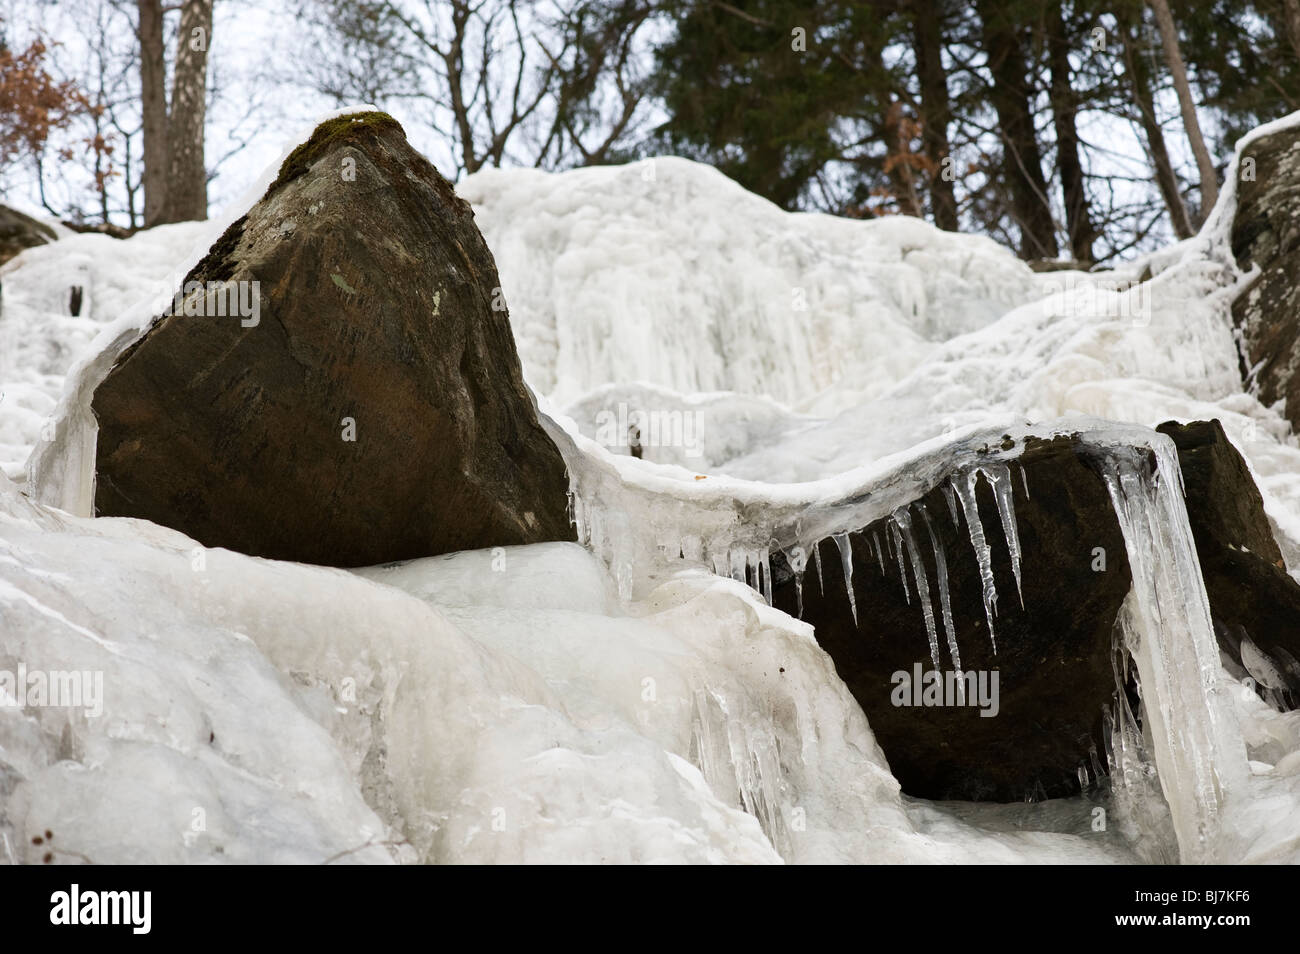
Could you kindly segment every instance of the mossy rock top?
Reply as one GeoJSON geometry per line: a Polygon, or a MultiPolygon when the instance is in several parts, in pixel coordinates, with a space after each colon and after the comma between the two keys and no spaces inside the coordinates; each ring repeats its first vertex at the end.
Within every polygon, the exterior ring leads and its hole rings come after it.
{"type": "Polygon", "coordinates": [[[400,123],[388,113],[380,111],[364,111],[333,118],[319,124],[308,139],[296,147],[283,161],[276,179],[271,184],[264,195],[263,200],[285,184],[305,173],[318,158],[334,147],[347,144],[359,144],[364,138],[393,129],[405,138],[404,130],[400,123]]]}

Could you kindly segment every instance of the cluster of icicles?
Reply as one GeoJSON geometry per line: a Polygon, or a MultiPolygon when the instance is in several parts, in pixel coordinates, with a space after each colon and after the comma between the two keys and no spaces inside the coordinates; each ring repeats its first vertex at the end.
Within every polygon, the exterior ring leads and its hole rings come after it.
{"type": "MultiPolygon", "coordinates": [[[[910,570],[929,641],[930,658],[936,670],[941,668],[939,626],[941,621],[946,643],[956,673],[958,692],[964,696],[963,672],[951,604],[947,561],[927,508],[919,501],[901,506],[886,517],[884,545],[879,530],[872,532],[868,540],[882,575],[886,573],[886,552],[896,562],[906,602],[913,603],[908,579],[910,570]],[[934,563],[940,615],[936,618],[929,577],[917,536],[917,513],[924,528],[934,563]]],[[[993,651],[997,651],[995,624],[998,598],[993,572],[991,547],[985,532],[976,501],[976,487],[981,475],[992,486],[1022,608],[1021,550],[1015,512],[1011,464],[996,462],[957,471],[941,485],[954,526],[959,530],[964,519],[980,572],[984,610],[993,651]]],[[[752,583],[772,603],[772,577],[769,551],[757,553],[756,559],[745,553],[743,564],[714,562],[714,572],[752,583]]],[[[850,610],[855,626],[858,616],[853,582],[854,568],[849,531],[830,534],[840,556],[850,610]]],[[[798,614],[802,618],[803,560],[801,551],[785,555],[794,571],[798,614]]],[[[824,592],[819,540],[811,551],[819,588],[824,592]]],[[[1029,492],[1023,468],[1018,468],[1026,498],[1029,492]]]]}
{"type": "MultiPolygon", "coordinates": [[[[907,603],[912,603],[909,569],[929,639],[930,657],[936,669],[940,667],[939,619],[943,626],[947,646],[955,668],[961,669],[949,592],[947,562],[926,506],[918,501],[901,505],[886,515],[886,542],[882,545],[878,530],[870,535],[870,544],[883,574],[886,557],[896,560],[907,603]],[[935,613],[929,577],[916,534],[923,524],[935,567],[940,616],[935,613]]],[[[770,605],[773,601],[772,555],[779,550],[795,573],[796,596],[801,617],[803,581],[809,550],[818,582],[822,586],[820,543],[831,539],[840,555],[851,615],[858,622],[853,580],[855,571],[849,536],[856,531],[836,530],[826,536],[782,546],[772,541],[767,546],[748,546],[736,541],[746,535],[742,530],[719,546],[705,544],[703,535],[686,532],[656,547],[658,559],[677,559],[710,567],[716,575],[735,579],[759,591],[770,605]]],[[[1014,502],[1012,462],[992,461],[960,469],[941,484],[955,528],[965,522],[980,571],[984,609],[995,653],[998,594],[994,578],[991,546],[978,510],[976,488],[981,476],[992,486],[1022,608],[1021,551],[1014,502]]],[[[633,510],[585,505],[581,494],[572,494],[571,503],[580,541],[607,560],[614,572],[622,599],[633,598],[634,567],[638,564],[632,543],[637,532],[628,519],[633,510]]],[[[1023,468],[1017,468],[1026,498],[1029,490],[1023,468]]],[[[683,501],[665,500],[661,505],[670,508],[683,501]]]]}
{"type": "MultiPolygon", "coordinates": [[[[803,592],[801,556],[829,537],[839,550],[852,614],[857,618],[849,528],[866,528],[886,518],[884,539],[872,532],[870,547],[883,571],[886,558],[896,559],[905,589],[909,566],[929,639],[931,660],[939,669],[940,625],[955,669],[962,667],[954,632],[947,567],[930,514],[919,501],[934,488],[942,487],[955,526],[964,518],[981,575],[984,609],[994,650],[998,594],[994,583],[991,547],[976,504],[976,487],[982,477],[992,488],[1018,590],[1021,584],[1021,550],[1015,514],[1013,465],[1031,431],[1015,428],[1010,443],[993,431],[910,461],[859,486],[810,487],[804,496],[741,481],[719,482],[706,492],[639,480],[638,474],[570,446],[574,520],[581,541],[602,557],[614,574],[622,597],[633,598],[635,588],[686,562],[751,585],[772,602],[772,553],[783,552],[803,592]],[[931,543],[940,611],[936,613],[920,540],[931,543]]],[[[1133,658],[1144,694],[1142,712],[1152,739],[1152,753],[1183,861],[1221,857],[1220,823],[1228,794],[1248,776],[1240,730],[1218,687],[1218,647],[1185,506],[1177,451],[1169,438],[1144,428],[1073,419],[1034,429],[1045,439],[1066,434],[1078,440],[1077,452],[1097,458],[1122,532],[1133,582],[1122,621],[1122,649],[1133,658]]],[[[1121,742],[1120,767],[1132,778],[1131,762],[1121,742]]],[[[1026,499],[1030,490],[1022,467],[1017,467],[1026,499]]],[[[820,580],[820,557],[813,557],[820,580]]]]}

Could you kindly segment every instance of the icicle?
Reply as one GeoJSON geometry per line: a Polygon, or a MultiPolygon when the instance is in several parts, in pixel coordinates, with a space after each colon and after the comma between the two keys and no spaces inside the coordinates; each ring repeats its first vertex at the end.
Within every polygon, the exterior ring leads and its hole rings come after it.
{"type": "Polygon", "coordinates": [[[819,587],[819,592],[823,597],[825,594],[822,567],[820,556],[820,540],[813,547],[813,558],[816,570],[819,587]]]}
{"type": "Polygon", "coordinates": [[[580,543],[584,542],[584,534],[583,519],[581,513],[581,504],[576,494],[571,488],[567,494],[567,500],[566,511],[569,522],[575,529],[575,536],[580,543]]]}
{"type": "Polygon", "coordinates": [[[853,620],[856,628],[857,621],[856,603],[852,579],[852,565],[851,542],[847,533],[837,533],[832,535],[840,553],[847,594],[853,620]]]}
{"type": "Polygon", "coordinates": [[[730,574],[730,568],[725,554],[716,552],[711,554],[711,563],[714,575],[721,577],[728,577],[730,574]]]}
{"type": "Polygon", "coordinates": [[[958,505],[956,496],[952,484],[947,482],[942,485],[944,495],[948,504],[950,514],[955,528],[959,530],[961,525],[958,513],[958,505]]]}
{"type": "Polygon", "coordinates": [[[762,593],[769,606],[773,605],[773,586],[770,553],[769,549],[765,548],[758,552],[758,569],[761,577],[762,587],[762,593]]]}
{"type": "Polygon", "coordinates": [[[993,465],[982,470],[993,488],[1001,522],[1011,559],[1013,572],[1022,609],[1024,605],[1021,581],[1021,551],[1015,514],[1010,471],[1006,465],[993,465]]]}
{"type": "MultiPolygon", "coordinates": [[[[936,671],[940,670],[940,663],[937,628],[930,596],[927,573],[912,532],[910,509],[906,506],[894,512],[892,519],[899,528],[906,547],[916,583],[918,595],[926,628],[932,661],[936,671]]],[[[963,680],[958,665],[957,682],[958,692],[961,703],[965,704],[965,696],[963,680]]]]}
{"type": "Polygon", "coordinates": [[[950,654],[961,691],[964,697],[964,681],[962,677],[962,667],[957,644],[950,599],[949,581],[945,554],[938,542],[927,510],[923,504],[918,503],[917,507],[921,512],[931,542],[935,560],[937,582],[940,595],[940,607],[950,654]]]}
{"type": "Polygon", "coordinates": [[[976,499],[975,488],[979,470],[973,470],[963,475],[956,475],[950,480],[958,495],[970,534],[971,542],[978,562],[983,588],[983,602],[993,651],[996,655],[996,640],[993,622],[996,612],[997,594],[992,569],[991,552],[985,537],[976,499]]]}
{"type": "Polygon", "coordinates": [[[1021,477],[1023,490],[1027,501],[1030,499],[1030,495],[1027,480],[1027,472],[1023,465],[1016,467],[1021,477]]]}
{"type": "Polygon", "coordinates": [[[1089,756],[1092,769],[1092,777],[1095,779],[1100,779],[1104,773],[1096,746],[1094,741],[1090,746],[1089,756]]]}
{"type": "Polygon", "coordinates": [[[872,536],[872,543],[878,562],[882,576],[885,574],[885,566],[878,531],[873,531],[872,536]]]}
{"type": "MultiPolygon", "coordinates": [[[[1178,862],[1178,844],[1169,807],[1161,788],[1156,766],[1129,702],[1126,688],[1129,678],[1131,656],[1126,646],[1136,646],[1139,638],[1133,627],[1133,592],[1131,588],[1114,626],[1112,644],[1112,668],[1115,678],[1114,704],[1103,709],[1103,740],[1111,786],[1112,807],[1121,827],[1140,858],[1147,863],[1169,864],[1178,862]]],[[[1103,772],[1098,765],[1094,745],[1092,752],[1095,775],[1099,778],[1103,772]]]]}
{"type": "Polygon", "coordinates": [[[1133,584],[1124,616],[1125,642],[1141,676],[1144,721],[1151,734],[1161,784],[1170,807],[1183,863],[1225,860],[1221,851],[1223,805],[1233,791],[1250,779],[1245,750],[1230,703],[1222,696],[1218,680],[1219,652],[1202,575],[1183,500],[1183,488],[1176,448],[1168,436],[1153,437],[1156,466],[1153,474],[1146,452],[1118,449],[1105,457],[1105,479],[1125,542],[1133,584]]]}
{"type": "Polygon", "coordinates": [[[732,548],[729,553],[730,567],[730,576],[734,579],[747,585],[749,582],[747,577],[748,563],[747,555],[745,551],[739,548],[732,548]]]}
{"type": "Polygon", "coordinates": [[[899,529],[896,522],[892,518],[889,523],[889,535],[898,563],[900,578],[908,605],[910,605],[910,593],[908,586],[903,555],[903,546],[899,529]]]}

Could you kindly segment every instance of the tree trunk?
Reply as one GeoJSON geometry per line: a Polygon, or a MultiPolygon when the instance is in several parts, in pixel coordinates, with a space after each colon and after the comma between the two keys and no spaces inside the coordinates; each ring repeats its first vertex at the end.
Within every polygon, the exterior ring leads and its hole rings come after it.
{"type": "Polygon", "coordinates": [[[167,115],[162,0],[138,0],[138,37],[140,48],[140,66],[142,105],[144,224],[148,227],[158,223],[164,212],[168,166],[167,141],[167,115]]]}
{"type": "Polygon", "coordinates": [[[1048,36],[1047,41],[1050,70],[1051,95],[1058,164],[1072,256],[1078,262],[1093,262],[1097,232],[1092,222],[1079,152],[1080,144],[1076,126],[1077,98],[1071,85],[1072,73],[1068,56],[1071,44],[1066,28],[1060,2],[1048,3],[1048,36]]]}
{"type": "Polygon", "coordinates": [[[1161,39],[1166,61],[1173,78],[1178,97],[1185,130],[1198,167],[1202,200],[1201,219],[1208,215],[1217,200],[1218,192],[1217,173],[1202,135],[1184,63],[1181,54],[1177,30],[1166,0],[1147,0],[1154,13],[1161,39]]]}
{"type": "Polygon", "coordinates": [[[1300,55],[1300,0],[1283,0],[1282,4],[1285,23],[1285,29],[1292,48],[1298,58],[1300,55]]]}
{"type": "Polygon", "coordinates": [[[173,91],[168,124],[169,157],[167,192],[163,221],[170,222],[207,219],[207,172],[204,160],[204,133],[207,81],[207,58],[212,36],[213,0],[186,0],[181,10],[173,80],[173,91]]]}
{"type": "Polygon", "coordinates": [[[951,107],[946,75],[942,61],[943,43],[940,0],[915,0],[913,8],[913,41],[921,98],[922,143],[925,154],[937,167],[930,174],[930,192],[931,210],[934,222],[941,229],[955,231],[958,225],[953,176],[945,162],[949,156],[948,130],[951,120],[951,107]]]}
{"type": "Polygon", "coordinates": [[[1025,259],[1056,257],[1058,250],[1040,150],[1036,137],[1027,84],[1027,67],[1013,17],[1006,13],[999,0],[979,0],[976,6],[980,17],[989,71],[993,80],[990,98],[997,114],[1003,148],[1003,171],[1011,192],[1012,214],[1021,232],[1020,256],[1025,259]]]}
{"type": "Polygon", "coordinates": [[[1169,212],[1175,234],[1178,239],[1189,238],[1193,232],[1166,146],[1162,129],[1156,117],[1149,73],[1143,61],[1139,47],[1139,35],[1134,32],[1140,25],[1127,16],[1120,21],[1123,32],[1123,49],[1126,72],[1129,78],[1140,123],[1143,129],[1155,174],[1156,182],[1169,212]]]}

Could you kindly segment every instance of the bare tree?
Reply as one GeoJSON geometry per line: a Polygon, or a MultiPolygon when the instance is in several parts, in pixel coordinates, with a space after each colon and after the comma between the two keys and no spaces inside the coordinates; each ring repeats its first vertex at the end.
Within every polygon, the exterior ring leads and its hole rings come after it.
{"type": "Polygon", "coordinates": [[[140,46],[141,101],[142,107],[144,218],[147,226],[162,221],[166,196],[167,154],[167,113],[165,47],[163,31],[163,10],[161,0],[138,0],[138,15],[137,34],[140,46]]]}
{"type": "Polygon", "coordinates": [[[1077,130],[1078,97],[1073,88],[1073,73],[1068,54],[1072,38],[1060,3],[1049,3],[1047,7],[1046,40],[1049,68],[1052,118],[1056,139],[1057,163],[1071,251],[1074,261],[1088,263],[1094,261],[1094,246],[1098,236],[1092,220],[1077,130]]]}
{"type": "Polygon", "coordinates": [[[1116,14],[1123,41],[1122,47],[1125,71],[1130,84],[1136,121],[1143,131],[1155,175],[1156,183],[1166,206],[1176,237],[1180,239],[1190,237],[1193,233],[1190,220],[1178,186],[1178,181],[1167,148],[1162,127],[1156,115],[1151,73],[1143,58],[1141,50],[1142,18],[1120,6],[1116,14]]]}
{"type": "Polygon", "coordinates": [[[998,135],[1002,145],[1002,171],[1010,197],[1010,212],[1020,230],[1019,252],[1022,258],[1055,258],[1059,252],[1046,181],[1043,174],[1040,144],[1036,134],[1028,69],[1020,29],[1014,16],[993,0],[977,0],[976,7],[980,18],[988,71],[992,81],[987,94],[998,118],[998,135]]]}
{"type": "Polygon", "coordinates": [[[138,0],[137,34],[139,38],[144,166],[145,226],[207,217],[207,174],[204,162],[204,125],[206,116],[207,56],[212,36],[213,0],[184,0],[180,8],[170,108],[166,98],[166,74],[163,6],[161,0],[138,0]]]}
{"type": "Polygon", "coordinates": [[[510,161],[549,168],[567,162],[606,162],[632,131],[646,95],[647,81],[638,72],[638,33],[652,14],[648,0],[300,0],[300,10],[323,36],[307,72],[311,86],[341,102],[404,103],[421,113],[448,144],[447,159],[459,174],[510,161]]]}
{"type": "Polygon", "coordinates": [[[206,112],[207,58],[213,23],[213,0],[186,0],[181,10],[173,78],[173,90],[168,118],[168,164],[167,189],[163,220],[168,222],[206,219],[207,215],[207,173],[204,162],[204,129],[206,112]]]}
{"type": "Polygon", "coordinates": [[[1198,167],[1202,200],[1201,216],[1207,215],[1218,199],[1217,173],[1201,132],[1196,109],[1181,52],[1177,29],[1166,0],[1147,0],[1155,17],[1168,67],[1172,76],[1179,101],[1184,127],[1198,167]]]}
{"type": "Polygon", "coordinates": [[[948,127],[951,123],[952,113],[948,82],[942,59],[944,43],[943,4],[938,0],[913,0],[913,45],[921,97],[921,127],[924,152],[936,167],[930,176],[930,191],[932,212],[935,224],[942,229],[954,231],[959,227],[953,175],[948,172],[951,163],[948,127]]]}

